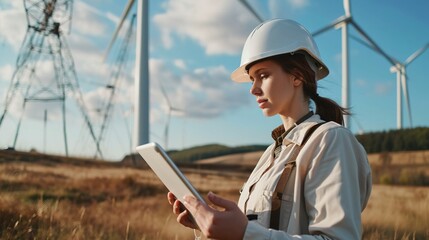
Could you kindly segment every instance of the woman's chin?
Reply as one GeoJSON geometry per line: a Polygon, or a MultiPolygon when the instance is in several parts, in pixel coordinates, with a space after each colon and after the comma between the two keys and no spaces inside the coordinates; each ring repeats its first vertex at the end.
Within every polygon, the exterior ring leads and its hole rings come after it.
{"type": "Polygon", "coordinates": [[[269,110],[271,109],[263,109],[262,111],[263,115],[267,117],[271,117],[275,115],[276,115],[276,113],[272,111],[269,110]]]}

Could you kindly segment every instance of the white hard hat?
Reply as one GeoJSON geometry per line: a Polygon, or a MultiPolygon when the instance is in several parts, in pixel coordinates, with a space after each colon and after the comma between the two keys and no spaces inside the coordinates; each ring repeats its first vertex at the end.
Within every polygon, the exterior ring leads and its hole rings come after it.
{"type": "Polygon", "coordinates": [[[305,57],[310,66],[315,72],[316,80],[319,80],[325,77],[329,74],[329,70],[321,60],[318,48],[311,34],[301,25],[293,20],[285,19],[274,19],[265,22],[256,27],[250,34],[247,39],[243,48],[240,67],[235,70],[231,75],[232,80],[238,82],[246,82],[250,81],[246,68],[251,63],[269,57],[282,54],[300,52],[304,51],[312,57],[305,57]]]}

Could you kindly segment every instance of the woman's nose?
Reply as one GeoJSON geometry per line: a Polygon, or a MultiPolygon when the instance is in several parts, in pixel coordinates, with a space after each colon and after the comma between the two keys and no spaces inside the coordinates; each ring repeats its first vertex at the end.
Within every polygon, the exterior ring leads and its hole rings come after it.
{"type": "Polygon", "coordinates": [[[260,88],[256,83],[256,81],[254,81],[253,80],[252,85],[250,89],[250,92],[252,95],[259,96],[262,92],[260,88]]]}

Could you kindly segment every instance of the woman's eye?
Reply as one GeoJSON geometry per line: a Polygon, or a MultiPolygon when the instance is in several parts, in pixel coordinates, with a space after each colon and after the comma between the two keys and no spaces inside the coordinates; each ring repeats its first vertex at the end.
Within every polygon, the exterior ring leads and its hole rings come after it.
{"type": "Polygon", "coordinates": [[[263,79],[267,78],[268,76],[268,75],[264,73],[265,74],[260,74],[259,78],[262,80],[263,79]]]}

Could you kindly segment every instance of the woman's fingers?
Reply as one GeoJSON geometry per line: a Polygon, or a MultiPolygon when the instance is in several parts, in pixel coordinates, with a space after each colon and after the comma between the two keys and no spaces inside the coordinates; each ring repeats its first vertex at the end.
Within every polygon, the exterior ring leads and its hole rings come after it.
{"type": "Polygon", "coordinates": [[[196,229],[197,227],[191,219],[192,217],[190,214],[179,200],[177,200],[177,199],[173,193],[169,192],[167,194],[167,198],[170,205],[172,205],[173,213],[177,215],[177,222],[178,222],[183,225],[190,228],[196,229]]]}
{"type": "Polygon", "coordinates": [[[219,196],[211,192],[209,192],[207,196],[210,201],[211,202],[216,206],[218,206],[225,209],[227,211],[232,210],[236,208],[238,208],[237,207],[236,203],[226,199],[222,198],[219,196]]]}
{"type": "Polygon", "coordinates": [[[173,205],[173,211],[175,214],[179,214],[186,210],[186,209],[182,203],[178,200],[176,200],[173,205]]]}
{"type": "Polygon", "coordinates": [[[198,228],[195,223],[191,220],[192,216],[191,217],[190,213],[186,210],[179,214],[176,221],[185,226],[193,229],[197,229],[198,228]]]}
{"type": "Polygon", "coordinates": [[[183,200],[184,200],[183,203],[188,210],[192,213],[196,213],[198,207],[199,208],[201,204],[197,199],[192,196],[188,196],[190,195],[186,196],[185,196],[183,200]]]}
{"type": "Polygon", "coordinates": [[[212,193],[208,193],[208,200],[216,206],[224,210],[218,210],[211,207],[191,196],[185,196],[183,203],[184,205],[194,217],[196,222],[205,236],[209,238],[222,239],[243,239],[245,229],[247,225],[247,219],[246,217],[235,203],[229,200],[223,198],[212,193]]]}
{"type": "Polygon", "coordinates": [[[176,200],[177,199],[173,193],[169,192],[167,194],[167,198],[170,205],[173,205],[176,200]]]}

